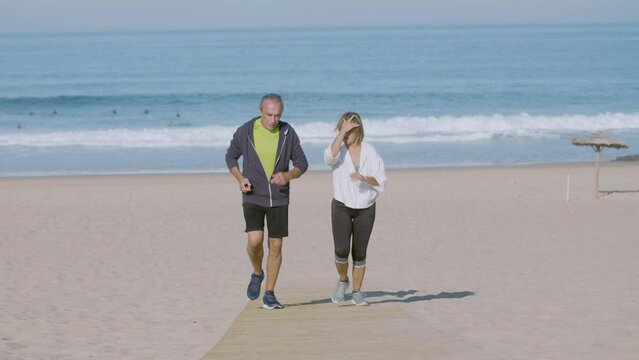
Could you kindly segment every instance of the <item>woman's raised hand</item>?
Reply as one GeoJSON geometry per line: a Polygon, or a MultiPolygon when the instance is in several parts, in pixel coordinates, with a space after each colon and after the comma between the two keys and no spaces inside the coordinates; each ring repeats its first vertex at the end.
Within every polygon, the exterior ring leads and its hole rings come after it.
{"type": "Polygon", "coordinates": [[[361,125],[356,122],[352,120],[355,118],[355,115],[351,115],[349,118],[344,120],[340,129],[341,132],[345,134],[354,128],[358,127],[361,125]]]}

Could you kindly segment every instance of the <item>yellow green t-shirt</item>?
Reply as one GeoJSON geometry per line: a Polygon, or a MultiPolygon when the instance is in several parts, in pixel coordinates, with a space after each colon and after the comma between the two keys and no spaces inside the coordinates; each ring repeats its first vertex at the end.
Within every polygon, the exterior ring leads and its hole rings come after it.
{"type": "Polygon", "coordinates": [[[261,118],[258,118],[254,123],[253,131],[255,143],[256,151],[264,169],[268,180],[270,179],[274,171],[277,152],[277,148],[279,140],[279,124],[275,129],[271,131],[265,128],[261,124],[261,118]]]}

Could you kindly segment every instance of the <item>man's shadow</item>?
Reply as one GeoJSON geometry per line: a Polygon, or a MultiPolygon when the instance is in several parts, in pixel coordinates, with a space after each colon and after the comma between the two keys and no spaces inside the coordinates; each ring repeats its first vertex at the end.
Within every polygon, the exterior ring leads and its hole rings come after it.
{"type": "MultiPolygon", "coordinates": [[[[364,291],[365,297],[370,304],[397,303],[411,303],[423,301],[429,301],[443,299],[461,299],[469,296],[473,296],[477,293],[472,291],[450,292],[441,292],[437,294],[423,295],[415,295],[420,291],[412,289],[392,292],[377,290],[379,291],[364,291]],[[379,300],[373,300],[376,298],[384,298],[379,300]]],[[[331,298],[324,298],[322,299],[312,300],[307,302],[291,304],[286,304],[286,307],[304,306],[331,303],[331,298]]]]}

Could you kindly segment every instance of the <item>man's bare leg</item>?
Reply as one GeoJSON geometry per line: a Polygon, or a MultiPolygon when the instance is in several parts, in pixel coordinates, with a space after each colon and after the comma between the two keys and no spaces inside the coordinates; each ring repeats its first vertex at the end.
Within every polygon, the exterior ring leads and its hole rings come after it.
{"type": "Polygon", "coordinates": [[[251,231],[247,233],[248,235],[247,252],[253,267],[253,273],[259,276],[263,274],[262,265],[264,253],[263,244],[263,239],[264,235],[263,231],[251,231]]]}
{"type": "Polygon", "coordinates": [[[267,260],[267,267],[266,290],[269,291],[274,291],[282,261],[282,238],[269,238],[269,252],[267,260]]]}

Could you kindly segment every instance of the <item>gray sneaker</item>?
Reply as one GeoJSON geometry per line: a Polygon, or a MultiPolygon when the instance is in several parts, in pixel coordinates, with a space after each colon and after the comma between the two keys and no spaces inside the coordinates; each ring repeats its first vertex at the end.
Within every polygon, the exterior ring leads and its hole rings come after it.
{"type": "Polygon", "coordinates": [[[333,303],[338,303],[344,300],[345,296],[345,293],[349,286],[349,281],[347,280],[346,282],[338,281],[336,285],[335,289],[332,295],[331,299],[333,303]]]}
{"type": "Polygon", "coordinates": [[[354,305],[359,306],[366,306],[370,304],[365,300],[365,294],[364,294],[360,291],[353,291],[351,300],[354,305]]]}

